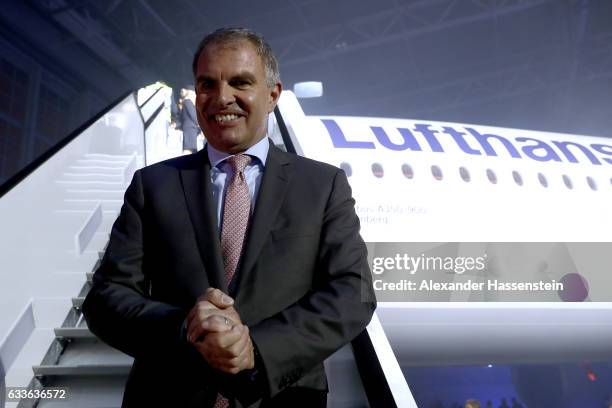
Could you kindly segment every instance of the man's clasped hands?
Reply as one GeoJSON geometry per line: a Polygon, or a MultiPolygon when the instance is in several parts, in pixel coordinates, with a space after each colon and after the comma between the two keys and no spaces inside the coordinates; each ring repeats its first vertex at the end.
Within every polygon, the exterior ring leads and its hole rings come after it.
{"type": "Polygon", "coordinates": [[[248,327],[242,323],[239,315],[234,307],[234,300],[217,288],[208,288],[188,314],[186,322],[186,333],[187,341],[195,347],[208,363],[212,367],[227,373],[236,374],[246,369],[254,368],[254,350],[248,327]]]}

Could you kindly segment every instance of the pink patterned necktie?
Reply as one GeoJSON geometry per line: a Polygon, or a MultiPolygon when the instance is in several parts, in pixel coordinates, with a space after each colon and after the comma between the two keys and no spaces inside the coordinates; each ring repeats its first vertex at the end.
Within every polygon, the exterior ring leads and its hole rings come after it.
{"type": "Polygon", "coordinates": [[[227,159],[233,170],[233,175],[228,186],[225,193],[221,240],[221,247],[225,270],[226,281],[229,286],[238,265],[241,255],[249,219],[251,204],[251,200],[248,187],[244,173],[244,170],[251,160],[250,156],[240,154],[227,159]]]}
{"type": "MultiPolygon", "coordinates": [[[[225,271],[225,276],[228,287],[229,286],[239,263],[242,251],[249,219],[251,204],[251,198],[249,192],[248,185],[244,174],[244,170],[251,160],[250,156],[240,154],[228,158],[227,161],[231,166],[233,171],[233,175],[227,187],[224,200],[223,217],[221,236],[221,247],[225,271]]],[[[218,394],[213,408],[225,408],[229,407],[229,401],[220,394],[218,394]]]]}

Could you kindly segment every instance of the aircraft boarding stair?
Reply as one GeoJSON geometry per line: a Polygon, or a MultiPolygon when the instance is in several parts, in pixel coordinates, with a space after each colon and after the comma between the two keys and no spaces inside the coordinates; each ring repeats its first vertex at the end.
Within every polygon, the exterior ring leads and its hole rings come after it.
{"type": "Polygon", "coordinates": [[[35,389],[45,387],[55,388],[59,387],[68,389],[66,400],[52,399],[40,399],[35,406],[35,400],[23,400],[16,406],[20,408],[38,407],[42,408],[51,407],[81,408],[92,407],[120,407],[124,387],[133,359],[121,352],[105,344],[89,331],[80,309],[84,299],[91,287],[91,280],[104,252],[112,225],[118,214],[123,198],[124,190],[127,185],[126,174],[131,175],[135,169],[136,156],[107,156],[96,154],[88,154],[78,160],[63,173],[57,184],[66,190],[66,197],[59,212],[94,213],[94,223],[98,224],[97,229],[91,235],[87,250],[96,252],[99,258],[91,270],[83,274],[84,283],[79,292],[71,299],[72,305],[62,325],[54,329],[55,337],[41,362],[33,367],[34,376],[28,388],[35,389]]]}

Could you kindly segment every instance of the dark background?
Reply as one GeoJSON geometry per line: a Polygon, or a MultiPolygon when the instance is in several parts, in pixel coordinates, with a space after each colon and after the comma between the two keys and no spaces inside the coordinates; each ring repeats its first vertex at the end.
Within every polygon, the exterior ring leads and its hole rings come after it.
{"type": "Polygon", "coordinates": [[[264,34],[278,54],[284,87],[291,90],[295,82],[316,80],[324,83],[324,97],[301,101],[306,114],[377,116],[449,121],[612,137],[612,1],[602,0],[274,0],[265,1],[239,0],[219,2],[196,0],[2,0],[0,6],[0,184],[124,93],[160,80],[177,88],[191,81],[191,58],[200,39],[208,32],[223,25],[246,26],[264,34]]]}

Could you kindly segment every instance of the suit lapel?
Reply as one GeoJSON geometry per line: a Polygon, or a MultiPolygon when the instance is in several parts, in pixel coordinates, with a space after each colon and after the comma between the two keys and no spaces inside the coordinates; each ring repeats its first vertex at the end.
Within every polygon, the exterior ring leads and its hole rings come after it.
{"type": "Polygon", "coordinates": [[[270,148],[263,176],[256,203],[255,209],[247,235],[244,251],[239,269],[236,292],[239,296],[241,284],[246,281],[260,253],[283,201],[291,176],[291,166],[287,155],[270,143],[270,148]]]}
{"type": "Polygon", "coordinates": [[[220,289],[227,293],[227,285],[225,281],[216,216],[216,206],[213,201],[210,174],[210,164],[208,158],[207,150],[204,149],[198,153],[189,157],[191,161],[181,169],[181,178],[188,210],[195,234],[199,251],[205,267],[210,285],[220,289]]]}

